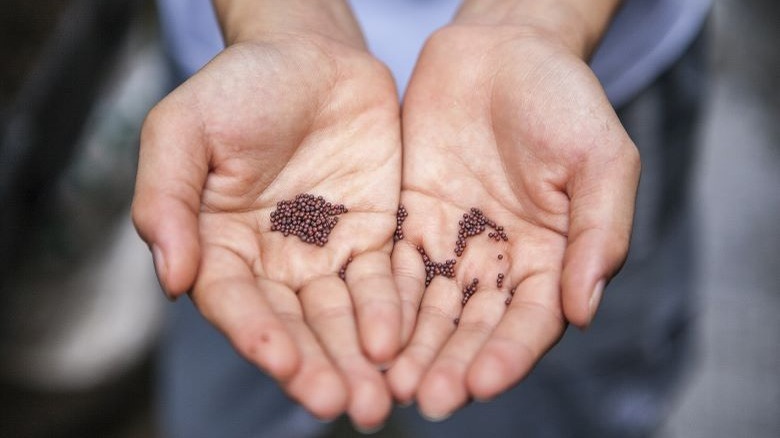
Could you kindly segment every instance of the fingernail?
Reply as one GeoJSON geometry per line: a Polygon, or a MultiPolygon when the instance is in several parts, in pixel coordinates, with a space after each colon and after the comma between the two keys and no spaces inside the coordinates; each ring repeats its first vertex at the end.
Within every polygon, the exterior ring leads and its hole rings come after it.
{"type": "Polygon", "coordinates": [[[606,282],[604,279],[600,279],[595,285],[590,297],[589,302],[589,312],[590,316],[589,323],[593,323],[592,322],[598,309],[606,282]]]}
{"type": "Polygon", "coordinates": [[[476,397],[476,396],[471,400],[477,403],[486,403],[490,402],[495,399],[495,396],[489,397],[476,397]]]}
{"type": "Polygon", "coordinates": [[[376,426],[370,427],[364,427],[352,422],[352,425],[355,430],[362,434],[366,435],[370,435],[378,432],[384,428],[385,424],[383,423],[380,424],[376,426]]]}
{"type": "Polygon", "coordinates": [[[409,399],[411,400],[404,401],[400,401],[396,400],[396,405],[401,408],[406,408],[412,405],[413,404],[413,400],[409,399]]]}
{"type": "Polygon", "coordinates": [[[427,413],[422,410],[418,408],[419,414],[427,420],[433,422],[440,422],[445,420],[451,416],[452,412],[438,413],[430,414],[432,413],[427,413]]]}
{"type": "Polygon", "coordinates": [[[172,302],[176,299],[168,293],[165,283],[165,277],[167,273],[167,267],[162,250],[156,245],[152,245],[152,253],[154,265],[157,277],[161,287],[167,299],[172,302]]]}

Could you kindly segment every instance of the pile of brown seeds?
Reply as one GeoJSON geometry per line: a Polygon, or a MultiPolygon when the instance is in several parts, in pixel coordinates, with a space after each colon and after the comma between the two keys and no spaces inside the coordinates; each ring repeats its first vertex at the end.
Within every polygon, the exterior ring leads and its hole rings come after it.
{"type": "Polygon", "coordinates": [[[438,275],[448,278],[453,278],[455,274],[454,267],[456,263],[456,259],[449,259],[442,263],[432,261],[421,245],[416,248],[421,255],[425,267],[426,273],[425,286],[428,286],[434,277],[438,275]]]}
{"type": "Polygon", "coordinates": [[[393,238],[395,242],[399,241],[404,239],[404,235],[402,227],[403,222],[404,222],[408,215],[407,211],[403,205],[399,204],[398,209],[396,215],[397,224],[395,232],[393,238]]]}
{"type": "Polygon", "coordinates": [[[462,292],[463,294],[462,305],[466,306],[465,305],[472,296],[476,293],[479,281],[478,278],[473,278],[470,284],[465,287],[462,292]]]}
{"type": "Polygon", "coordinates": [[[354,259],[350,256],[347,260],[345,264],[341,267],[338,274],[339,278],[345,281],[346,281],[346,272],[349,265],[353,260],[354,259]]]}
{"type": "Polygon", "coordinates": [[[471,208],[469,213],[464,213],[462,220],[459,221],[459,229],[454,251],[459,258],[462,255],[467,245],[467,239],[482,233],[488,226],[496,231],[490,233],[489,237],[497,241],[501,240],[508,241],[508,237],[504,231],[503,226],[497,226],[495,222],[485,216],[481,210],[476,208],[471,208]]]}
{"type": "Polygon", "coordinates": [[[343,204],[333,204],[327,201],[321,196],[316,196],[309,194],[299,194],[292,200],[286,200],[278,202],[276,208],[271,214],[271,231],[277,231],[282,233],[286,236],[293,235],[298,236],[301,241],[323,247],[328,241],[328,237],[338,221],[338,216],[349,211],[343,204]]]}

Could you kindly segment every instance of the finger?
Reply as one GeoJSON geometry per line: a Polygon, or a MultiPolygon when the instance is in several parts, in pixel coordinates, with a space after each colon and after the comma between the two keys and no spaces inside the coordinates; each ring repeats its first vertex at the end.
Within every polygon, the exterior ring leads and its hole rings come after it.
{"type": "Polygon", "coordinates": [[[352,304],[345,283],[335,276],[318,277],[304,286],[299,292],[299,296],[307,323],[315,333],[319,341],[333,362],[341,372],[349,388],[349,400],[347,411],[356,427],[366,430],[378,427],[389,414],[391,406],[391,398],[383,378],[377,367],[371,364],[361,351],[352,304]]]}
{"type": "Polygon", "coordinates": [[[385,364],[394,358],[400,347],[401,314],[400,299],[394,283],[388,254],[380,252],[369,252],[358,256],[351,262],[346,273],[346,281],[353,301],[359,334],[363,350],[372,361],[377,364],[385,364]]]}
{"type": "Polygon", "coordinates": [[[420,304],[425,288],[425,268],[420,259],[420,255],[416,247],[407,240],[403,240],[395,243],[391,258],[393,271],[393,275],[401,302],[401,345],[406,345],[410,338],[415,325],[420,304]]]}
{"type": "Polygon", "coordinates": [[[316,417],[325,420],[334,419],[348,408],[348,388],[339,371],[331,361],[304,320],[301,305],[297,295],[285,286],[269,280],[259,280],[258,285],[273,310],[282,320],[296,345],[301,357],[301,365],[297,372],[289,379],[280,383],[285,391],[316,417]]]}
{"type": "Polygon", "coordinates": [[[599,303],[605,283],[619,271],[627,255],[631,231],[640,164],[636,149],[627,138],[626,143],[609,163],[586,163],[574,179],[569,191],[570,200],[570,227],[561,283],[564,314],[569,322],[583,328],[591,322],[599,303]]]}
{"type": "Polygon", "coordinates": [[[132,208],[133,220],[140,236],[152,249],[157,274],[162,288],[170,298],[175,298],[191,288],[196,278],[200,257],[200,249],[198,231],[198,216],[202,191],[208,171],[208,160],[197,129],[198,123],[187,116],[187,112],[174,109],[169,97],[150,112],[143,126],[135,192],[132,208]]]}
{"type": "Polygon", "coordinates": [[[427,288],[421,304],[414,332],[409,343],[387,373],[387,379],[396,400],[404,404],[412,401],[415,395],[420,381],[442,347],[455,330],[455,319],[459,317],[462,308],[461,301],[461,293],[456,283],[452,280],[436,276],[427,288]]]}
{"type": "Polygon", "coordinates": [[[214,325],[225,334],[237,351],[245,358],[261,368],[277,380],[287,380],[296,373],[300,365],[299,352],[287,329],[272,310],[269,304],[260,292],[248,267],[242,258],[230,250],[220,247],[211,246],[204,249],[203,268],[191,295],[194,302],[201,313],[214,325]]]}
{"type": "Polygon", "coordinates": [[[456,330],[439,353],[420,383],[417,396],[420,411],[428,418],[440,420],[447,417],[458,408],[466,404],[470,396],[466,383],[466,375],[468,368],[489,337],[505,312],[507,293],[499,290],[488,282],[484,287],[480,287],[463,308],[456,330]]]}
{"type": "Polygon", "coordinates": [[[511,302],[498,325],[470,365],[466,377],[466,383],[470,394],[479,399],[491,399],[514,385],[527,374],[541,358],[560,338],[564,332],[565,322],[560,311],[559,277],[557,273],[549,272],[534,275],[526,279],[518,286],[511,302]]]}

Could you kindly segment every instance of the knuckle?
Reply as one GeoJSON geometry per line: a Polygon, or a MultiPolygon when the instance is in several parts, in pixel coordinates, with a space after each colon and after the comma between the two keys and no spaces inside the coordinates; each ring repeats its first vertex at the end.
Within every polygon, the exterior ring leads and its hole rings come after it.
{"type": "Polygon", "coordinates": [[[488,321],[480,318],[475,320],[467,321],[460,320],[458,327],[460,331],[473,333],[479,335],[487,335],[493,332],[496,325],[488,321]]]}
{"type": "Polygon", "coordinates": [[[338,320],[346,318],[353,318],[353,310],[351,306],[347,305],[342,305],[340,306],[336,306],[324,308],[317,311],[312,314],[309,320],[314,324],[318,325],[321,324],[326,324],[330,321],[338,320]]]}
{"type": "Polygon", "coordinates": [[[431,317],[435,319],[448,320],[452,320],[455,316],[450,315],[449,313],[437,306],[422,304],[419,309],[419,313],[420,317],[424,316],[427,317],[431,317]]]}

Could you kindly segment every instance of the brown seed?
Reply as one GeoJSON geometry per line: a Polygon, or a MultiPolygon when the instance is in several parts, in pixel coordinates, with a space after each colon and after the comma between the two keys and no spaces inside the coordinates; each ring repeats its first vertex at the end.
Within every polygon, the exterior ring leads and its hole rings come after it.
{"type": "Polygon", "coordinates": [[[354,259],[350,256],[347,260],[345,264],[340,268],[338,275],[342,280],[346,281],[346,272],[349,265],[353,260],[354,259]]]}
{"type": "Polygon", "coordinates": [[[449,259],[442,263],[432,261],[427,254],[422,246],[418,246],[417,249],[422,257],[426,272],[425,286],[427,287],[435,276],[439,275],[448,278],[453,278],[455,274],[454,267],[456,263],[456,259],[449,259]]]}
{"type": "Polygon", "coordinates": [[[478,285],[479,280],[477,278],[473,278],[470,284],[465,287],[462,292],[463,296],[462,301],[462,305],[465,306],[469,299],[476,293],[478,285]]]}
{"type": "Polygon", "coordinates": [[[328,241],[328,236],[338,221],[338,216],[349,211],[343,204],[332,204],[324,200],[322,196],[300,193],[292,200],[279,201],[276,205],[276,209],[271,214],[271,231],[280,232],[285,236],[295,235],[303,242],[323,247],[328,241]]]}
{"type": "Polygon", "coordinates": [[[497,226],[495,222],[485,216],[481,210],[476,208],[471,208],[468,213],[464,213],[462,218],[459,222],[458,236],[455,245],[454,251],[457,257],[462,256],[467,244],[467,239],[480,234],[485,231],[486,227],[490,227],[496,231],[489,232],[488,237],[497,241],[503,240],[508,242],[508,237],[501,226],[497,226]]]}
{"type": "Polygon", "coordinates": [[[396,215],[397,224],[393,239],[396,241],[403,240],[405,236],[403,232],[402,225],[408,215],[407,211],[403,205],[399,204],[398,209],[396,215]]]}
{"type": "Polygon", "coordinates": [[[501,260],[503,259],[503,255],[502,254],[498,254],[497,258],[499,259],[497,260],[501,260]]]}

